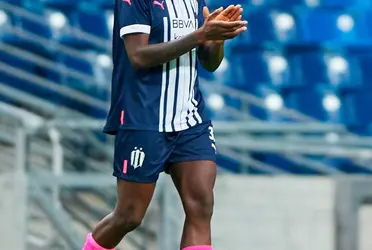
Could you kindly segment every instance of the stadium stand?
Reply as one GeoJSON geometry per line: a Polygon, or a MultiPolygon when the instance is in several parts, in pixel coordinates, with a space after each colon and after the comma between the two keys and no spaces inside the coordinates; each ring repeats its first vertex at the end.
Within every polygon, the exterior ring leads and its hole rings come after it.
{"type": "MultiPolygon", "coordinates": [[[[372,32],[369,27],[372,19],[371,11],[366,1],[348,0],[339,1],[327,0],[290,0],[286,1],[268,0],[237,1],[246,9],[243,18],[249,21],[249,31],[227,44],[226,58],[216,75],[211,75],[201,69],[201,74],[206,84],[224,85],[244,93],[251,94],[264,100],[267,104],[263,108],[252,105],[244,108],[240,99],[227,96],[215,95],[208,99],[214,104],[231,107],[240,114],[239,119],[245,114],[254,119],[276,122],[294,120],[275,113],[284,106],[326,124],[343,124],[349,131],[364,135],[369,134],[372,116],[368,110],[371,100],[369,92],[371,75],[369,68],[372,62],[371,51],[372,32]]],[[[41,1],[17,0],[1,2],[0,25],[2,29],[0,52],[0,82],[10,88],[17,89],[57,105],[74,110],[96,119],[104,119],[107,111],[109,95],[111,61],[110,57],[111,49],[110,45],[113,1],[71,1],[45,0],[41,1]]],[[[261,161],[275,165],[281,165],[280,156],[268,156],[259,157],[261,161]]],[[[211,110],[212,117],[226,121],[226,112],[211,110]]],[[[211,7],[226,6],[232,1],[212,1],[208,1],[211,7]]],[[[15,101],[2,95],[2,100],[15,101]]],[[[221,164],[228,168],[235,169],[232,165],[221,164]]]]}
{"type": "MultiPolygon", "coordinates": [[[[372,1],[358,0],[209,0],[208,4],[213,8],[241,3],[245,10],[243,18],[249,21],[249,30],[236,39],[226,43],[226,57],[218,71],[213,75],[201,69],[202,85],[211,116],[215,121],[216,133],[218,137],[219,165],[221,169],[236,173],[259,174],[291,174],[314,175],[371,173],[370,156],[364,149],[372,145],[365,139],[371,136],[372,108],[372,1]]],[[[67,119],[77,121],[105,120],[110,98],[111,44],[114,0],[0,0],[0,101],[10,106],[21,108],[52,122],[67,119]]],[[[65,151],[66,169],[78,172],[91,171],[109,173],[112,159],[111,138],[103,135],[96,129],[87,131],[61,132],[65,137],[62,144],[65,151]]],[[[63,198],[76,201],[78,205],[68,205],[66,210],[87,229],[90,223],[107,212],[104,208],[86,215],[82,212],[89,207],[78,193],[69,192],[63,198]]],[[[46,170],[52,153],[47,150],[51,146],[43,133],[34,143],[37,149],[33,159],[46,170]]],[[[97,191],[94,198],[112,206],[114,194],[97,191]]],[[[6,148],[11,140],[6,136],[0,138],[6,148]]],[[[1,119],[5,127],[11,129],[12,125],[5,119],[1,119]]],[[[0,159],[7,158],[5,152],[0,159]]]]}

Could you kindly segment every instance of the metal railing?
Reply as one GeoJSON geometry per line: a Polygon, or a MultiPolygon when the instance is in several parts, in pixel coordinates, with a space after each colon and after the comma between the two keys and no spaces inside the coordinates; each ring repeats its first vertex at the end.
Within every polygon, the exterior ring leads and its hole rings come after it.
{"type": "MultiPolygon", "coordinates": [[[[84,191],[88,193],[96,189],[109,188],[104,194],[97,193],[97,197],[105,202],[105,197],[116,195],[115,188],[116,183],[114,179],[111,175],[111,158],[104,162],[95,160],[94,158],[84,157],[84,161],[89,167],[87,172],[77,172],[72,165],[68,164],[69,159],[79,156],[77,149],[71,150],[63,143],[62,137],[74,131],[69,128],[58,130],[64,125],[62,124],[56,129],[53,124],[47,122],[41,117],[32,114],[23,110],[4,103],[0,103],[0,125],[2,120],[12,120],[9,125],[14,124],[11,126],[13,135],[8,141],[9,144],[14,144],[18,149],[11,161],[18,161],[17,165],[20,170],[27,173],[29,181],[29,193],[31,200],[36,202],[65,241],[69,249],[77,250],[82,248],[84,234],[75,231],[71,220],[67,217],[72,217],[76,221],[85,226],[89,226],[88,230],[93,230],[90,227],[96,220],[103,217],[108,212],[105,210],[98,215],[92,212],[96,209],[89,207],[80,207],[79,197],[72,196],[68,199],[75,198],[75,201],[66,202],[66,190],[92,190],[90,191],[84,191]],[[61,204],[61,197],[64,202],[61,204]]],[[[148,232],[145,224],[139,231],[128,237],[130,243],[140,249],[146,249],[144,244],[148,244],[144,236],[153,237],[152,232],[148,232]]],[[[83,125],[89,123],[82,123],[78,130],[87,130],[83,125]]],[[[107,205],[111,210],[114,204],[111,203],[107,205]]],[[[1,136],[6,130],[1,129],[0,134],[1,136]]],[[[96,130],[102,127],[97,125],[96,130]]],[[[75,120],[76,125],[80,122],[75,120]]],[[[73,122],[67,122],[68,125],[73,122]]]]}
{"type": "MultiPolygon", "coordinates": [[[[371,167],[367,160],[371,158],[371,148],[372,138],[362,137],[351,133],[341,124],[331,124],[319,121],[294,110],[283,107],[278,110],[269,110],[263,100],[248,93],[244,93],[227,86],[205,82],[203,86],[207,93],[217,93],[223,96],[236,99],[245,107],[241,112],[246,112],[249,106],[254,106],[285,118],[291,119],[294,122],[267,122],[255,120],[250,122],[255,131],[250,130],[251,133],[265,133],[270,134],[264,137],[260,136],[243,138],[244,130],[248,133],[248,128],[244,128],[244,125],[238,123],[234,124],[235,128],[226,128],[225,132],[226,138],[219,138],[218,144],[224,143],[223,148],[220,152],[225,154],[224,148],[229,148],[241,154],[246,154],[250,152],[278,153],[291,162],[317,171],[321,173],[327,174],[335,172],[334,167],[326,163],[315,160],[311,160],[301,155],[320,155],[332,158],[349,158],[351,162],[363,169],[370,170],[371,167]],[[347,145],[352,147],[344,147],[347,145]]],[[[233,116],[237,120],[245,121],[250,119],[244,116],[233,116]]]]}

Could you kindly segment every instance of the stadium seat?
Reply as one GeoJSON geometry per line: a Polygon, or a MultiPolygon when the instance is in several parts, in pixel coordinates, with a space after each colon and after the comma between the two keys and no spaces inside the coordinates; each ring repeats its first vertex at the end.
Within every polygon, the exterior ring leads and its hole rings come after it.
{"type": "MultiPolygon", "coordinates": [[[[10,53],[6,53],[0,50],[0,53],[1,63],[4,63],[13,68],[16,70],[20,69],[25,72],[28,73],[35,73],[36,68],[35,65],[27,61],[26,61],[14,56],[10,53]]],[[[33,88],[22,79],[17,77],[17,73],[12,72],[14,71],[10,71],[4,72],[5,71],[0,71],[0,82],[19,89],[23,89],[26,91],[30,91],[30,92],[34,91],[33,88]]]]}
{"type": "Polygon", "coordinates": [[[112,10],[114,9],[115,1],[109,0],[100,0],[94,1],[96,0],[91,0],[89,1],[93,1],[98,4],[101,8],[106,10],[109,9],[107,10],[112,10]]]}
{"type": "Polygon", "coordinates": [[[21,25],[24,30],[30,33],[34,36],[41,37],[41,38],[50,39],[52,35],[52,32],[48,23],[46,19],[47,18],[43,16],[37,20],[38,21],[29,19],[31,18],[20,17],[19,20],[21,25]]]}
{"type": "Polygon", "coordinates": [[[262,46],[262,43],[269,42],[281,42],[286,43],[295,42],[297,33],[296,23],[291,12],[286,12],[267,9],[263,8],[264,9],[253,9],[244,13],[243,14],[243,19],[249,21],[249,29],[244,33],[238,37],[236,41],[237,43],[248,44],[259,46],[262,46]]]}
{"type": "Polygon", "coordinates": [[[328,85],[329,80],[323,51],[316,49],[314,50],[310,49],[308,50],[298,50],[293,52],[291,51],[286,52],[286,56],[288,61],[289,67],[291,70],[291,81],[289,81],[288,87],[292,88],[301,87],[305,87],[312,88],[316,85],[324,83],[328,85]]]}
{"type": "Polygon", "coordinates": [[[281,110],[284,106],[283,98],[281,97],[280,93],[273,89],[269,86],[265,84],[259,84],[255,91],[255,95],[263,99],[264,101],[264,107],[259,106],[255,105],[248,106],[250,115],[261,120],[276,122],[288,120],[275,112],[281,110]]]}
{"type": "Polygon", "coordinates": [[[362,86],[360,71],[360,66],[355,58],[351,57],[346,54],[342,55],[343,54],[325,54],[325,64],[326,64],[329,82],[334,89],[338,89],[344,91],[361,88],[362,86]]]}
{"type": "MultiPolygon", "coordinates": [[[[10,66],[14,67],[18,69],[21,69],[27,72],[31,72],[35,69],[35,65],[33,63],[13,55],[12,54],[11,52],[7,53],[3,51],[4,50],[0,48],[0,53],[1,63],[4,63],[10,66]]],[[[1,48],[1,44],[0,46],[1,48]]]]}
{"type": "Polygon", "coordinates": [[[96,41],[91,40],[97,38],[108,39],[111,37],[111,31],[108,30],[108,23],[106,15],[105,15],[94,10],[85,10],[71,9],[67,10],[63,9],[56,10],[56,9],[48,12],[50,26],[52,27],[53,35],[54,39],[58,41],[62,45],[81,50],[94,50],[105,51],[104,42],[100,41],[99,45],[96,41]],[[93,38],[89,37],[90,34],[93,38]]]}
{"type": "Polygon", "coordinates": [[[333,43],[331,46],[359,46],[369,44],[370,40],[367,35],[361,16],[351,12],[335,10],[319,9],[310,9],[302,8],[296,12],[296,18],[298,21],[299,28],[301,31],[299,37],[300,42],[307,44],[314,44],[318,43],[323,44],[333,43]]]}
{"type": "Polygon", "coordinates": [[[307,0],[289,0],[285,1],[277,0],[270,0],[268,4],[271,6],[280,8],[289,9],[299,6],[306,6],[307,4],[307,0]]]}
{"type": "Polygon", "coordinates": [[[340,99],[336,94],[326,90],[318,89],[298,89],[294,90],[290,90],[282,93],[286,106],[290,108],[295,109],[309,116],[317,119],[323,121],[336,122],[337,124],[340,120],[340,110],[342,103],[340,99]]]}
{"type": "Polygon", "coordinates": [[[326,9],[339,9],[356,8],[368,6],[371,4],[367,3],[369,1],[357,0],[285,0],[287,1],[279,0],[266,0],[267,4],[271,7],[275,7],[288,9],[292,8],[301,7],[307,7],[312,8],[316,7],[326,9]]]}
{"type": "Polygon", "coordinates": [[[262,161],[268,164],[276,167],[289,173],[296,174],[319,174],[313,170],[298,165],[283,156],[282,156],[278,154],[262,154],[256,153],[258,154],[254,154],[254,158],[258,160],[262,161]]]}
{"type": "MultiPolygon", "coordinates": [[[[62,63],[67,69],[68,70],[72,70],[83,77],[93,77],[94,73],[93,66],[88,60],[89,59],[85,59],[66,54],[61,54],[57,56],[58,60],[58,61],[62,63]]],[[[77,77],[75,73],[65,72],[68,73],[64,76],[63,84],[69,85],[70,86],[75,89],[81,90],[82,91],[87,90],[83,87],[85,87],[84,81],[79,77],[77,77]]],[[[85,84],[89,84],[91,83],[87,83],[85,84]]]]}
{"type": "Polygon", "coordinates": [[[365,134],[370,132],[370,128],[372,124],[372,113],[370,110],[372,106],[372,91],[365,91],[361,90],[359,91],[351,92],[346,94],[344,98],[344,102],[347,102],[348,110],[345,110],[345,118],[346,118],[345,122],[350,128],[356,132],[365,134]]]}
{"type": "Polygon", "coordinates": [[[11,41],[16,38],[15,37],[11,32],[12,28],[15,24],[15,19],[13,15],[9,12],[4,10],[0,10],[0,28],[2,32],[0,34],[0,40],[5,41],[11,41]]]}
{"type": "Polygon", "coordinates": [[[24,0],[7,0],[7,3],[11,5],[20,6],[22,6],[24,4],[24,0]]]}
{"type": "Polygon", "coordinates": [[[332,166],[345,173],[350,174],[372,174],[372,172],[367,165],[367,167],[364,166],[364,167],[359,164],[357,164],[350,159],[344,158],[337,158],[339,159],[331,158],[327,158],[329,159],[324,159],[322,160],[323,162],[332,166]]]}
{"type": "Polygon", "coordinates": [[[351,7],[358,6],[358,0],[322,0],[318,1],[312,0],[308,0],[309,5],[314,7],[333,8],[347,8],[351,7]],[[311,4],[314,3],[313,5],[311,4]]]}
{"type": "Polygon", "coordinates": [[[85,10],[87,11],[78,11],[73,14],[72,19],[71,17],[72,22],[71,24],[76,28],[80,28],[82,31],[95,36],[100,37],[98,38],[109,39],[110,37],[110,32],[108,31],[108,27],[107,23],[106,16],[101,13],[95,11],[91,11],[85,10]]]}
{"type": "Polygon", "coordinates": [[[241,173],[241,166],[240,166],[238,161],[235,160],[225,156],[218,154],[217,157],[217,165],[221,166],[225,169],[226,169],[235,173],[241,173]]]}
{"type": "Polygon", "coordinates": [[[328,52],[322,49],[312,49],[306,50],[298,50],[294,52],[288,52],[286,55],[288,59],[291,76],[289,83],[287,86],[291,88],[304,87],[313,89],[317,86],[322,85],[336,90],[341,89],[356,89],[361,87],[360,65],[358,60],[353,56],[346,53],[334,52],[328,52]]]}
{"type": "Polygon", "coordinates": [[[46,5],[46,6],[51,7],[58,9],[64,9],[64,10],[68,9],[77,8],[79,1],[71,0],[40,0],[40,2],[41,2],[46,5]]]}
{"type": "Polygon", "coordinates": [[[366,91],[371,91],[372,89],[372,73],[371,69],[372,59],[372,54],[366,54],[358,57],[358,59],[359,65],[361,70],[360,71],[362,79],[363,87],[366,91]]]}
{"type": "Polygon", "coordinates": [[[248,50],[250,51],[240,50],[240,46],[237,46],[232,50],[231,55],[229,71],[229,76],[226,80],[232,83],[226,82],[228,86],[236,87],[235,88],[253,93],[255,88],[260,83],[271,83],[270,77],[268,73],[267,65],[263,57],[263,50],[248,50]]]}
{"type": "MultiPolygon", "coordinates": [[[[239,4],[243,5],[248,3],[250,1],[248,0],[238,0],[234,1],[228,0],[206,0],[206,2],[210,10],[214,10],[220,7],[226,7],[232,4],[239,4]]],[[[106,0],[102,0],[104,1],[106,0]]]]}

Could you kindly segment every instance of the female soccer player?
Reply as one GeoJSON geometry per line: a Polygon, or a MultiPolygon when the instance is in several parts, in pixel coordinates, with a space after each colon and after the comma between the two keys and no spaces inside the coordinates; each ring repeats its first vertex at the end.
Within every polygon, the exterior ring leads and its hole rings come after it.
{"type": "Polygon", "coordinates": [[[212,125],[205,112],[205,105],[199,87],[197,66],[199,62],[206,70],[212,71],[216,70],[224,57],[224,40],[231,39],[246,30],[246,22],[241,20],[242,7],[238,6],[229,6],[225,11],[221,8],[210,14],[203,0],[116,0],[113,40],[113,57],[114,65],[112,83],[112,102],[104,132],[116,135],[115,146],[114,175],[117,179],[118,200],[114,211],[102,220],[91,234],[88,234],[83,250],[101,250],[114,249],[126,234],[139,226],[150,202],[159,174],[164,171],[170,174],[182,200],[186,217],[180,248],[184,250],[212,250],[210,224],[213,208],[213,191],[216,175],[216,148],[212,125]]]}

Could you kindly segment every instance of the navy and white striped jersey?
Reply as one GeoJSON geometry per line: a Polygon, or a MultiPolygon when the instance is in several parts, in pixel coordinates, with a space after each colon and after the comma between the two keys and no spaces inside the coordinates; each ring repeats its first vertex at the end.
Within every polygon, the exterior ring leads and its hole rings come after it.
{"type": "Polygon", "coordinates": [[[197,53],[195,49],[170,62],[160,66],[147,69],[134,69],[131,64],[122,41],[123,36],[134,33],[144,33],[149,34],[149,43],[153,44],[166,42],[180,38],[198,29],[204,22],[202,10],[205,5],[205,0],[116,0],[113,36],[113,60],[114,64],[112,82],[112,95],[111,106],[104,132],[115,134],[117,130],[124,129],[147,130],[154,130],[162,132],[170,132],[181,131],[201,123],[209,119],[204,109],[205,105],[199,87],[197,53]]]}

